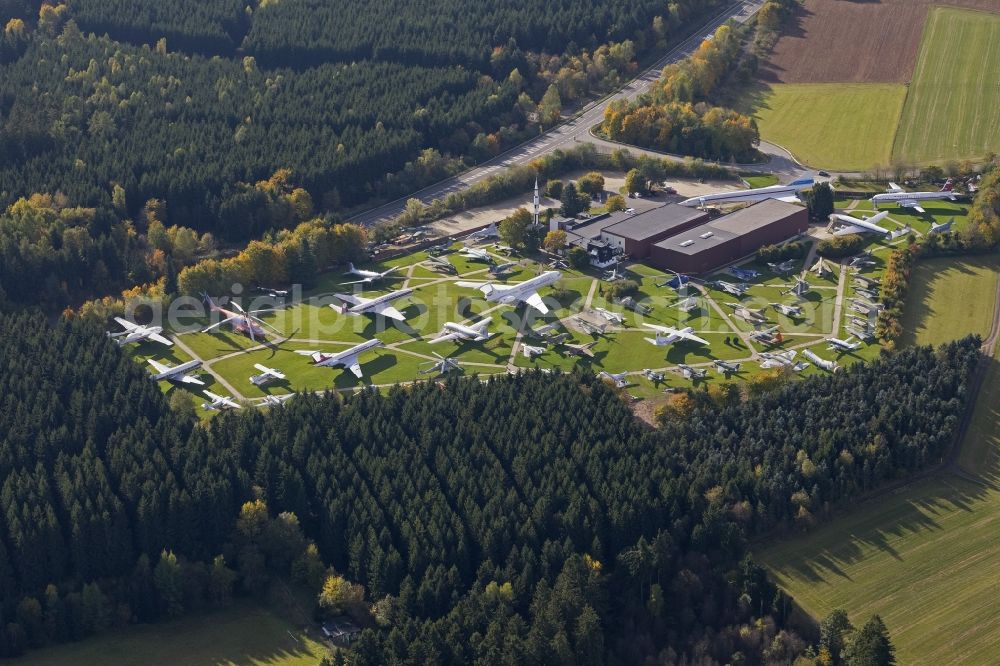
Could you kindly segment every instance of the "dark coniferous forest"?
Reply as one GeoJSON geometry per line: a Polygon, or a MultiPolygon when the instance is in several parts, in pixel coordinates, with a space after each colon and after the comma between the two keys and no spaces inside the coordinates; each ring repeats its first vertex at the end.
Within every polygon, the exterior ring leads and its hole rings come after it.
{"type": "Polygon", "coordinates": [[[48,642],[77,639],[116,623],[152,620],[219,603],[238,578],[237,592],[252,594],[265,576],[307,558],[306,540],[317,544],[318,556],[381,603],[388,627],[362,635],[355,664],[638,663],[657,655],[753,664],[802,651],[803,641],[784,627],[788,604],[747,556],[746,537],[809,520],[832,505],[940,459],[952,439],[966,400],[966,383],[979,353],[974,338],[941,347],[910,349],[832,377],[796,382],[764,396],[721,404],[699,394],[688,418],[652,432],[641,427],[615,392],[591,376],[528,374],[483,382],[464,380],[394,389],[389,395],[302,396],[280,409],[226,414],[201,427],[170,411],[156,384],[97,329],[75,321],[49,327],[39,315],[4,315],[0,370],[0,479],[0,596],[3,600],[0,651],[7,655],[48,642]],[[257,499],[295,536],[248,544],[244,503],[257,499]]]}
{"type": "Polygon", "coordinates": [[[722,0],[681,0],[677,2],[595,3],[585,0],[538,3],[510,0],[500,2],[289,0],[244,3],[231,0],[74,0],[54,5],[5,0],[0,6],[0,117],[0,208],[34,193],[65,194],[72,205],[111,209],[114,186],[124,188],[124,213],[135,216],[150,197],[166,201],[167,222],[241,241],[259,234],[239,225],[245,185],[267,178],[280,169],[290,169],[295,184],[308,190],[320,211],[341,212],[373,200],[399,197],[430,183],[406,176],[403,168],[428,148],[454,160],[452,168],[484,158],[539,132],[529,119],[553,77],[567,99],[617,83],[635,58],[687,35],[722,0]],[[625,38],[641,42],[597,58],[595,49],[625,38]]]}

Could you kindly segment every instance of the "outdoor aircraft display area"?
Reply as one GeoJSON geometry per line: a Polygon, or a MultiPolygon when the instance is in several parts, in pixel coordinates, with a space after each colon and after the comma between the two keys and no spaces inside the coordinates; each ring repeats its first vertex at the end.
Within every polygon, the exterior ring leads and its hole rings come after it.
{"type": "Polygon", "coordinates": [[[814,238],[806,257],[769,264],[753,256],[679,285],[675,275],[635,262],[621,264],[617,271],[551,269],[551,259],[542,254],[514,258],[491,237],[442,242],[440,253],[416,252],[369,265],[336,267],[319,276],[316,287],[302,292],[282,285],[280,292],[246,289],[241,296],[213,294],[212,317],[189,321],[191,331],[166,331],[172,347],[147,339],[127,346],[138,361],[156,363],[163,390],[188,390],[204,415],[237,405],[280,405],[274,398],[301,391],[354,391],[457,374],[482,376],[534,368],[547,372],[568,371],[578,365],[617,378],[615,383],[634,399],[656,399],[673,388],[745,381],[768,369],[800,376],[837,371],[842,366],[876,357],[881,348],[873,333],[879,301],[879,279],[891,249],[949,223],[957,231],[964,220],[963,204],[946,200],[927,201],[922,213],[894,202],[878,202],[879,218],[873,201],[837,199],[837,212],[827,232],[814,223],[810,233],[832,237],[853,220],[873,219],[886,233],[865,233],[866,246],[860,254],[841,260],[819,259],[814,238]],[[609,276],[634,280],[640,287],[630,302],[608,297],[609,276]],[[164,367],[182,366],[204,384],[170,381],[164,367]],[[374,282],[357,280],[378,275],[374,282]]]}

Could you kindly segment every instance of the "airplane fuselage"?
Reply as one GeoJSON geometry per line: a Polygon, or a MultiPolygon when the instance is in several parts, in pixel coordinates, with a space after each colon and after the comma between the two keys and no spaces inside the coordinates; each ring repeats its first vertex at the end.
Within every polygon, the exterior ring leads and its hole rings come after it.
{"type": "Polygon", "coordinates": [[[374,339],[359,344],[344,351],[331,354],[320,352],[316,353],[313,357],[313,364],[317,366],[332,367],[341,365],[347,360],[353,359],[362,353],[384,345],[380,340],[374,339]]]}
{"type": "Polygon", "coordinates": [[[347,313],[356,315],[365,314],[377,308],[377,307],[408,296],[413,293],[413,289],[408,288],[394,291],[350,307],[346,309],[347,313]]]}
{"type": "Polygon", "coordinates": [[[814,179],[809,178],[794,181],[786,185],[777,185],[738,191],[707,194],[690,198],[678,203],[683,206],[694,207],[702,206],[707,203],[750,203],[775,198],[783,198],[796,195],[798,192],[813,187],[814,179]]]}
{"type": "Polygon", "coordinates": [[[521,301],[540,289],[553,284],[560,279],[561,273],[557,271],[548,271],[515,285],[511,285],[509,289],[495,290],[485,295],[485,299],[489,302],[512,303],[516,303],[521,301]]]}

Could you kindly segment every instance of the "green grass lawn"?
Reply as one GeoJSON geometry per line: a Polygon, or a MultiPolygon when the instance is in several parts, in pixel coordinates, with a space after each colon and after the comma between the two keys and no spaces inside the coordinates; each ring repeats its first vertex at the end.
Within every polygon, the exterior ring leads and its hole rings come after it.
{"type": "Polygon", "coordinates": [[[995,664],[1000,625],[994,620],[1000,611],[1000,546],[995,527],[1000,513],[1000,353],[995,354],[976,403],[975,412],[960,451],[959,465],[972,479],[946,473],[910,485],[856,507],[854,511],[805,536],[760,546],[756,555],[778,582],[806,612],[818,620],[835,608],[844,608],[857,626],[878,612],[887,624],[896,647],[898,664],[995,664]]]}
{"type": "Polygon", "coordinates": [[[756,117],[762,139],[778,144],[790,151],[801,162],[813,167],[844,171],[861,171],[878,164],[890,164],[894,136],[906,94],[906,87],[898,84],[779,84],[755,90],[743,104],[756,117]]]}
{"type": "Polygon", "coordinates": [[[82,664],[99,664],[103,666],[174,666],[178,664],[216,666],[316,666],[329,650],[317,640],[316,632],[311,628],[312,636],[304,635],[301,629],[266,608],[245,604],[238,604],[226,610],[182,619],[178,621],[135,627],[89,639],[83,642],[47,648],[10,662],[19,666],[66,666],[82,664]]]}
{"type": "Polygon", "coordinates": [[[1000,256],[995,254],[981,257],[961,258],[938,258],[918,262],[911,274],[909,291],[902,321],[904,331],[903,344],[937,344],[976,333],[986,337],[991,327],[1000,256]]]}
{"type": "Polygon", "coordinates": [[[880,613],[890,630],[900,664],[995,663],[995,646],[1000,640],[1000,624],[994,621],[1000,609],[996,588],[1000,581],[1000,541],[996,537],[995,522],[1000,514],[1000,491],[952,476],[915,483],[894,494],[860,506],[854,512],[805,536],[770,545],[757,554],[781,587],[791,594],[803,609],[818,620],[836,608],[844,608],[858,627],[873,613],[880,613]]]}
{"type": "Polygon", "coordinates": [[[761,188],[775,185],[779,183],[779,178],[773,174],[749,174],[741,176],[750,188],[761,188]]]}
{"type": "Polygon", "coordinates": [[[924,163],[950,159],[981,158],[988,152],[1000,150],[1000,58],[1000,13],[995,14],[941,7],[932,7],[925,27],[920,51],[896,135],[892,158],[903,162],[924,163]]]}

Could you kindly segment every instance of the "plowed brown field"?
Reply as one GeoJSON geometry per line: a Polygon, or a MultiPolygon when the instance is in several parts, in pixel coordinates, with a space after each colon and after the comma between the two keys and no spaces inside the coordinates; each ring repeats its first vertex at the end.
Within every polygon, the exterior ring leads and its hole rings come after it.
{"type": "Polygon", "coordinates": [[[824,83],[829,82],[888,83],[909,81],[915,64],[928,8],[933,5],[940,5],[1000,12],[1000,0],[876,0],[867,2],[847,0],[806,0],[797,20],[778,41],[767,64],[761,68],[760,78],[770,83],[824,83]]]}

